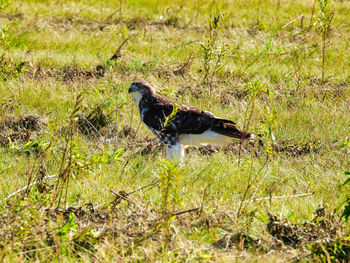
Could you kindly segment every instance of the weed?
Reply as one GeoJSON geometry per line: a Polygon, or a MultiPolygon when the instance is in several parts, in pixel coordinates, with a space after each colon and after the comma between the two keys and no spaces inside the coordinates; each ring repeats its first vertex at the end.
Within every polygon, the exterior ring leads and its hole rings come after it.
{"type": "Polygon", "coordinates": [[[22,114],[24,115],[12,116],[4,116],[0,121],[0,145],[6,145],[11,144],[12,146],[17,143],[30,143],[31,140],[35,141],[38,136],[44,132],[47,127],[47,123],[45,119],[40,116],[32,114],[22,114]]]}
{"type": "Polygon", "coordinates": [[[66,133],[64,146],[59,168],[58,173],[58,179],[53,192],[52,197],[51,206],[57,201],[57,207],[61,206],[60,205],[64,193],[66,198],[67,196],[69,184],[71,177],[75,178],[80,175],[84,171],[88,171],[92,167],[96,165],[108,163],[120,157],[123,149],[119,149],[116,151],[106,152],[88,157],[86,153],[80,151],[78,142],[74,139],[75,133],[76,121],[79,120],[78,114],[81,108],[81,104],[83,99],[83,95],[81,92],[77,97],[68,120],[68,132],[66,133]]]}
{"type": "Polygon", "coordinates": [[[110,103],[108,102],[104,102],[93,106],[94,107],[85,108],[81,113],[77,113],[78,118],[77,123],[78,127],[80,131],[81,132],[86,135],[93,135],[97,133],[99,133],[100,129],[101,129],[107,126],[111,123],[112,113],[110,110],[110,103]]]}
{"type": "Polygon", "coordinates": [[[164,123],[162,125],[164,128],[169,126],[170,124],[170,122],[174,121],[177,113],[180,108],[180,106],[179,105],[175,105],[172,110],[172,111],[168,116],[164,116],[165,118],[164,123]]]}
{"type": "Polygon", "coordinates": [[[181,178],[183,172],[178,163],[174,162],[164,161],[161,163],[162,167],[162,171],[159,178],[160,182],[161,200],[161,209],[165,215],[171,215],[175,211],[176,207],[181,201],[181,199],[177,187],[181,178]]]}
{"type": "Polygon", "coordinates": [[[11,5],[12,1],[10,0],[0,0],[0,13],[4,11],[3,10],[11,5]]]}
{"type": "Polygon", "coordinates": [[[14,24],[10,25],[1,25],[0,28],[0,79],[5,81],[11,78],[18,78],[19,74],[23,72],[25,67],[25,62],[13,62],[9,57],[9,53],[12,48],[16,45],[16,41],[15,34],[17,30],[17,25],[14,24]]]}
{"type": "MultiPolygon", "coordinates": [[[[346,222],[349,219],[350,215],[350,198],[348,195],[347,198],[344,203],[345,204],[344,207],[344,211],[342,213],[342,217],[344,217],[346,222]]],[[[350,178],[349,178],[344,182],[343,186],[348,185],[346,184],[350,184],[350,178]]],[[[350,172],[346,170],[345,175],[350,175],[350,172]]]]}
{"type": "Polygon", "coordinates": [[[321,77],[323,83],[324,80],[325,74],[325,61],[326,55],[327,41],[329,37],[330,33],[332,29],[332,22],[334,15],[334,13],[331,6],[330,0],[317,0],[317,2],[319,6],[319,13],[317,25],[317,28],[319,32],[321,40],[322,54],[322,73],[321,77]]]}
{"type": "Polygon", "coordinates": [[[171,235],[170,228],[170,223],[174,218],[173,214],[181,202],[182,200],[178,187],[181,178],[183,174],[183,169],[178,165],[181,165],[177,162],[162,161],[164,162],[160,163],[162,170],[159,175],[160,186],[161,200],[161,204],[162,224],[164,231],[165,240],[165,244],[169,243],[171,235]]]}
{"type": "Polygon", "coordinates": [[[319,260],[323,262],[349,262],[350,258],[350,244],[349,237],[344,237],[346,238],[337,238],[337,239],[326,242],[319,242],[312,245],[311,248],[313,258],[319,260]]]}
{"type": "MultiPolygon", "coordinates": [[[[76,222],[75,223],[75,218],[73,213],[70,213],[69,216],[68,220],[60,227],[58,227],[57,231],[57,235],[63,237],[67,237],[70,232],[75,230],[77,227],[78,226],[76,222]]],[[[57,223],[59,224],[60,222],[58,221],[57,223]]]]}
{"type": "Polygon", "coordinates": [[[224,44],[217,45],[217,43],[221,29],[222,19],[223,21],[224,17],[219,11],[213,15],[209,21],[208,35],[204,42],[201,45],[201,59],[203,70],[203,82],[208,82],[208,78],[214,76],[222,66],[222,60],[229,48],[224,44]]]}

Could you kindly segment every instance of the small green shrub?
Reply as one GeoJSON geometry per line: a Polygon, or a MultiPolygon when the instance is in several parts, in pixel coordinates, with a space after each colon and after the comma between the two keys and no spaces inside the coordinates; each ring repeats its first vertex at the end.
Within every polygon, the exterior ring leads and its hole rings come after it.
{"type": "Polygon", "coordinates": [[[10,25],[4,25],[0,26],[0,80],[6,81],[11,78],[16,78],[24,71],[25,67],[25,62],[19,61],[14,62],[10,57],[9,54],[12,48],[16,47],[16,41],[15,34],[17,30],[17,25],[12,24],[10,25]]]}
{"type": "Polygon", "coordinates": [[[317,29],[320,35],[322,46],[322,74],[321,79],[322,77],[322,82],[324,81],[325,73],[325,63],[326,51],[327,41],[329,37],[332,28],[331,24],[334,16],[334,12],[333,11],[330,4],[330,0],[317,0],[319,7],[319,15],[317,25],[317,29]]]}
{"type": "MultiPolygon", "coordinates": [[[[347,196],[347,198],[345,202],[344,203],[344,210],[342,214],[342,217],[344,217],[346,222],[347,220],[348,222],[348,220],[350,216],[350,196],[347,196]]],[[[344,183],[343,185],[350,185],[350,178],[348,178],[344,183]]],[[[346,171],[345,173],[346,175],[350,175],[350,171],[346,171]]]]}
{"type": "Polygon", "coordinates": [[[6,8],[11,5],[12,1],[10,0],[0,0],[0,13],[6,8]]]}
{"type": "Polygon", "coordinates": [[[218,12],[213,15],[209,21],[209,28],[207,36],[205,40],[200,44],[201,48],[201,58],[203,77],[203,82],[208,82],[209,78],[211,78],[219,71],[222,66],[222,60],[228,51],[228,47],[223,43],[217,44],[222,26],[222,22],[224,18],[223,14],[218,12]]]}

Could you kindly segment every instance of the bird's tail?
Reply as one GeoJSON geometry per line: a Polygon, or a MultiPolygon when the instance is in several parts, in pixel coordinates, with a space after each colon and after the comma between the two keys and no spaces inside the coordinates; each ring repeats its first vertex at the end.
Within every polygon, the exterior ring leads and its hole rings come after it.
{"type": "Polygon", "coordinates": [[[216,119],[217,121],[216,125],[212,128],[213,131],[226,136],[243,140],[252,140],[257,136],[249,132],[241,131],[236,127],[234,122],[229,120],[221,119],[216,119]]]}

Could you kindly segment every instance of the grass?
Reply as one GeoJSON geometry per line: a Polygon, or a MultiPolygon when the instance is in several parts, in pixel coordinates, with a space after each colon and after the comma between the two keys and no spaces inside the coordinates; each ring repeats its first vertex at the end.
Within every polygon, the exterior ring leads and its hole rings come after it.
{"type": "Polygon", "coordinates": [[[0,42],[1,62],[0,100],[0,255],[3,262],[30,261],[172,261],[253,261],[284,262],[290,260],[324,261],[333,258],[343,259],[333,248],[341,243],[345,252],[348,247],[349,226],[340,217],[349,189],[343,183],[347,177],[344,172],[349,170],[350,82],[348,1],[332,1],[332,30],[327,33],[326,74],[322,74],[322,42],[318,36],[317,5],[312,19],[313,1],[239,1],[235,4],[222,0],[214,2],[152,1],[75,1],[61,2],[28,0],[16,1],[0,10],[0,25],[10,27],[6,45],[0,42]],[[140,122],[134,103],[127,92],[130,83],[139,76],[153,84],[160,93],[172,99],[190,104],[237,122],[238,127],[263,135],[265,146],[240,145],[239,141],[229,146],[192,148],[187,151],[185,161],[178,165],[166,163],[164,149],[140,122]],[[37,130],[29,127],[15,128],[4,120],[15,120],[25,114],[39,115],[43,125],[37,130]],[[290,226],[290,232],[302,240],[291,244],[282,240],[282,233],[291,239],[283,223],[290,226]],[[109,60],[123,40],[133,35],[123,47],[119,59],[109,60]],[[5,200],[7,196],[30,183],[40,180],[36,185],[5,200]],[[278,226],[277,234],[266,229],[270,221],[278,226]],[[219,14],[220,18],[215,33],[210,25],[219,14]],[[326,214],[318,215],[315,211],[322,206],[326,214]],[[104,74],[98,75],[97,66],[103,66],[104,74]],[[287,23],[303,14],[303,25],[300,19],[287,23]],[[280,217],[272,222],[268,214],[280,217]],[[46,174],[56,177],[42,179],[46,174]],[[315,235],[310,239],[306,230],[315,235]],[[317,229],[308,226],[311,221],[317,229]],[[326,237],[331,241],[321,243],[326,237]],[[319,231],[325,223],[325,231],[319,231]]]}

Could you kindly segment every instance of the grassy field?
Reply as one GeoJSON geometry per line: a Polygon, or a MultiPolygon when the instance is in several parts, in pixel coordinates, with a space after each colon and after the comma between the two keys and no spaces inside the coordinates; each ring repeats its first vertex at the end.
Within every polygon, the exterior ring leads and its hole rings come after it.
{"type": "Polygon", "coordinates": [[[2,262],[42,261],[63,262],[195,262],[261,262],[350,261],[350,225],[341,217],[350,188],[343,184],[350,169],[350,36],[350,1],[332,1],[323,9],[318,1],[287,0],[207,1],[126,1],[11,1],[1,0],[0,5],[0,257],[2,262]],[[238,128],[263,135],[264,145],[237,142],[223,147],[188,148],[183,163],[170,163],[165,160],[165,149],[141,123],[133,100],[127,92],[129,84],[136,79],[144,79],[151,83],[162,95],[212,112],[218,116],[236,121],[238,128]]]}

